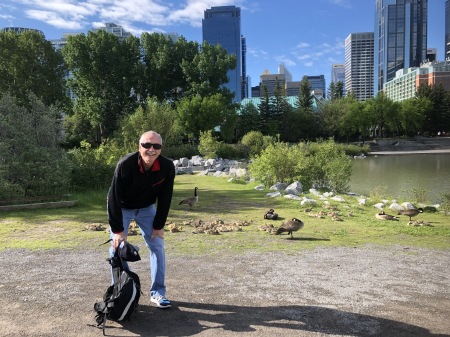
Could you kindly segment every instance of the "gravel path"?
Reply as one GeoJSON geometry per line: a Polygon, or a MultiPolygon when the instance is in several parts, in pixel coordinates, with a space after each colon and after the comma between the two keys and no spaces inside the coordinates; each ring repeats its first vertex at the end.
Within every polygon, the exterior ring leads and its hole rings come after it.
{"type": "MultiPolygon", "coordinates": [[[[108,321],[106,333],[112,336],[379,336],[411,337],[416,336],[450,336],[450,250],[442,251],[418,249],[399,246],[391,247],[368,246],[355,248],[321,248],[311,251],[260,254],[252,253],[236,256],[167,256],[168,297],[174,302],[172,309],[162,310],[150,304],[147,292],[149,286],[147,251],[142,250],[143,261],[133,263],[132,268],[140,275],[144,290],[139,307],[131,322],[119,324],[108,321]]],[[[101,330],[91,326],[94,321],[93,302],[100,300],[109,280],[109,272],[105,250],[92,249],[87,251],[65,250],[32,252],[23,250],[11,250],[0,252],[0,265],[7,277],[0,280],[0,336],[84,336],[102,336],[101,330]]]]}

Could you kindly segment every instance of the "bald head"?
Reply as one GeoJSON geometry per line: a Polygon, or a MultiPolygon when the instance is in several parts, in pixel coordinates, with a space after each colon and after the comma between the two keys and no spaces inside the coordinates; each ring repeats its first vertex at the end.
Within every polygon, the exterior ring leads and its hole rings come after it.
{"type": "Polygon", "coordinates": [[[162,139],[161,135],[154,131],[148,131],[143,134],[142,134],[140,138],[139,143],[143,143],[148,142],[152,139],[152,140],[156,138],[155,137],[159,139],[158,143],[162,144],[162,139]]]}

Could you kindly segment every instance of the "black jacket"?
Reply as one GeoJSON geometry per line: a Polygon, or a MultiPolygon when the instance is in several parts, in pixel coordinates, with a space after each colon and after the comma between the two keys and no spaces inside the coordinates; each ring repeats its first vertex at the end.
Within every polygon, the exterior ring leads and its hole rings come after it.
{"type": "Polygon", "coordinates": [[[175,168],[172,161],[162,156],[158,157],[150,170],[146,171],[142,165],[139,152],[124,155],[119,161],[116,167],[110,188],[108,192],[107,204],[108,208],[108,219],[113,233],[120,233],[123,229],[122,208],[129,209],[137,209],[147,207],[157,202],[157,210],[153,225],[153,229],[163,229],[169,212],[173,191],[175,175],[175,168]]]}

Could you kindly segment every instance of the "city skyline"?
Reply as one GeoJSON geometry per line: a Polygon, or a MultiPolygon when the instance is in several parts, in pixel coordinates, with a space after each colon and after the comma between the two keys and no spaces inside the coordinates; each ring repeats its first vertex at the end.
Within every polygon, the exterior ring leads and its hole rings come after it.
{"type": "MultiPolygon", "coordinates": [[[[178,33],[187,39],[202,43],[202,20],[205,10],[215,6],[233,5],[241,8],[241,33],[246,37],[247,51],[247,73],[251,78],[251,86],[258,85],[260,75],[266,70],[273,74],[277,73],[278,67],[282,63],[291,72],[294,81],[299,81],[303,75],[315,76],[324,74],[328,88],[331,78],[332,64],[344,63],[344,42],[349,34],[374,30],[375,0],[339,0],[295,1],[281,0],[274,2],[236,0],[232,1],[218,0],[176,0],[169,3],[160,1],[142,0],[133,1],[134,6],[127,6],[130,2],[112,0],[107,3],[101,0],[71,1],[48,0],[4,0],[0,6],[0,28],[12,26],[40,29],[48,39],[60,39],[64,33],[84,33],[109,21],[122,26],[129,32],[138,36],[143,32],[178,33]]],[[[430,0],[428,4],[428,48],[438,48],[438,60],[444,60],[445,30],[444,14],[445,10],[445,0],[430,0]]]]}

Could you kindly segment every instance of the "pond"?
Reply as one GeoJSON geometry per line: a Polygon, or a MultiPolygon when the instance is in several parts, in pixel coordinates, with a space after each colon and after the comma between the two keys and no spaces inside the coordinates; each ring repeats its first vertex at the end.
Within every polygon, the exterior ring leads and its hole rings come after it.
{"type": "Polygon", "coordinates": [[[433,203],[441,203],[441,193],[450,193],[450,153],[431,153],[429,154],[411,154],[370,156],[365,158],[361,158],[353,159],[352,170],[353,168],[350,184],[350,191],[359,194],[368,196],[375,191],[385,191],[384,196],[409,199],[413,202],[412,193],[413,189],[426,191],[426,196],[429,202],[433,203]]]}

